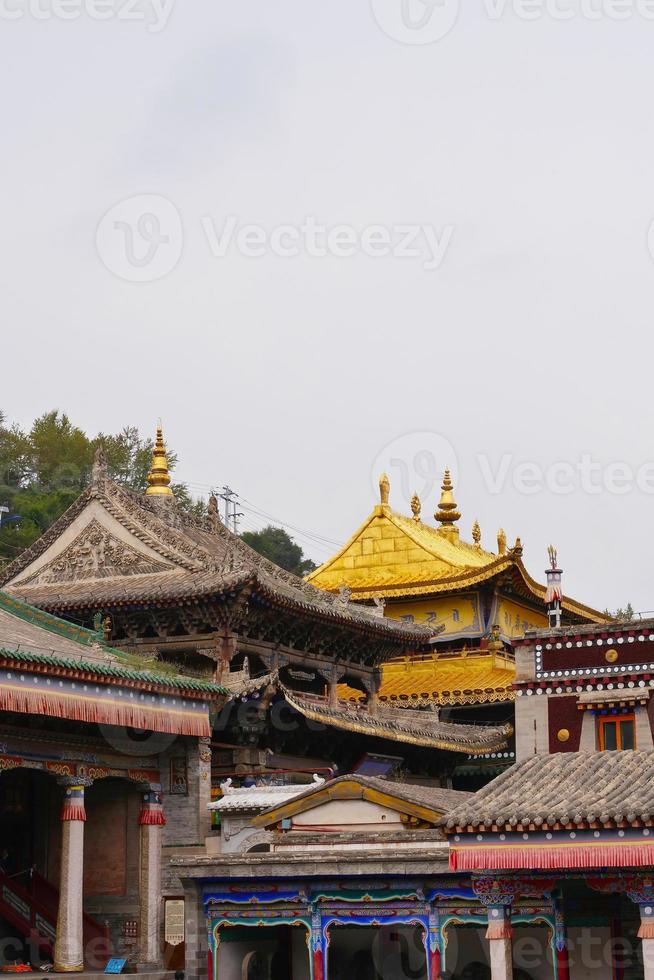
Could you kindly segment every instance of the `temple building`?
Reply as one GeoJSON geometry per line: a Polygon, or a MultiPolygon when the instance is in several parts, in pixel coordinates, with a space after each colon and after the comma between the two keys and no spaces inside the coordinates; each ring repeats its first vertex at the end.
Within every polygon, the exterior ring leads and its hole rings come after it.
{"type": "MultiPolygon", "coordinates": [[[[208,848],[204,857],[178,856],[173,863],[198,919],[208,926],[209,975],[216,980],[249,980],[290,976],[306,980],[412,978],[420,980],[483,978],[493,980],[654,980],[654,727],[650,693],[654,688],[654,620],[588,625],[553,625],[516,641],[516,717],[518,762],[473,795],[404,779],[367,777],[356,773],[318,783],[253,815],[250,826],[271,835],[266,853],[208,848]]],[[[547,615],[559,623],[562,603],[556,555],[552,550],[547,615]]]]}
{"type": "MultiPolygon", "coordinates": [[[[146,665],[106,644],[102,629],[92,631],[64,621],[0,592],[0,848],[0,932],[4,962],[29,962],[34,970],[52,963],[60,973],[102,968],[112,954],[126,958],[133,968],[172,963],[185,951],[161,942],[162,917],[165,911],[162,850],[172,844],[202,842],[209,831],[211,712],[219,710],[229,692],[217,685],[146,665]]],[[[181,889],[179,881],[171,889],[176,899],[181,889]]]]}
{"type": "MultiPolygon", "coordinates": [[[[498,530],[496,553],[482,547],[482,533],[478,521],[473,522],[470,542],[463,539],[459,529],[461,518],[450,474],[446,470],[433,526],[423,520],[421,500],[414,494],[411,517],[399,513],[390,506],[390,482],[385,473],[380,479],[380,502],[356,532],[336,554],[307,577],[311,583],[334,594],[347,594],[353,602],[371,606],[387,617],[401,622],[430,625],[439,632],[429,652],[415,652],[412,656],[385,661],[379,693],[380,702],[400,706],[413,705],[439,709],[444,719],[502,723],[512,720],[515,671],[514,644],[528,630],[548,626],[547,587],[536,582],[525,569],[520,537],[509,549],[505,530],[498,530]]],[[[460,760],[453,773],[461,785],[471,789],[513,760],[513,756],[494,752],[485,760],[460,760]]],[[[605,614],[562,596],[562,622],[573,624],[606,622],[605,614]]],[[[345,701],[358,702],[361,695],[344,684],[338,693],[345,701]]]]}
{"type": "Polygon", "coordinates": [[[144,967],[185,967],[189,980],[388,980],[395,977],[512,980],[637,980],[654,937],[649,788],[654,769],[649,691],[654,685],[654,623],[618,624],[564,597],[556,554],[552,548],[546,587],[527,576],[519,543],[508,552],[500,534],[497,555],[484,551],[476,529],[471,544],[460,541],[454,489],[446,476],[435,529],[422,524],[418,500],[409,519],[390,510],[388,480],[382,480],[380,504],[356,539],[361,553],[342,551],[330,585],[327,564],[306,583],[257,554],[223,525],[213,497],[203,518],[186,514],[176,505],[159,430],[146,494],[135,494],[110,479],[102,452],[97,453],[91,485],[48,532],[4,571],[1,584],[7,613],[4,707],[9,712],[0,795],[11,850],[0,872],[13,897],[0,909],[9,929],[21,901],[29,930],[49,939],[56,970],[75,971],[103,960],[92,940],[144,967]],[[610,943],[608,959],[589,972],[584,942],[610,943]],[[38,896],[12,877],[18,865],[35,868],[38,896]],[[39,830],[23,842],[16,813],[28,813],[39,830]],[[619,964],[614,946],[619,938],[631,944],[619,964]],[[48,631],[48,638],[21,635],[27,625],[48,631]],[[48,935],[41,901],[51,895],[48,935]],[[63,649],[64,641],[84,647],[84,657],[63,649]],[[116,834],[87,833],[109,823],[116,834]],[[42,783],[50,771],[67,784],[42,783]]]}

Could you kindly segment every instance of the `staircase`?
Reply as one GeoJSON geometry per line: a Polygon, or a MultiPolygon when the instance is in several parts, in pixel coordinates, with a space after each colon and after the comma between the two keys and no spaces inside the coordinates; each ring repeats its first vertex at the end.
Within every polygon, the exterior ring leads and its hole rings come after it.
{"type": "MultiPolygon", "coordinates": [[[[39,951],[53,956],[54,949],[59,891],[32,868],[20,876],[12,876],[0,871],[0,915],[13,925],[21,936],[38,942],[39,951]]],[[[83,917],[83,941],[85,950],[93,943],[94,956],[97,957],[100,949],[106,950],[106,959],[110,957],[110,942],[107,928],[85,913],[83,917]]]]}

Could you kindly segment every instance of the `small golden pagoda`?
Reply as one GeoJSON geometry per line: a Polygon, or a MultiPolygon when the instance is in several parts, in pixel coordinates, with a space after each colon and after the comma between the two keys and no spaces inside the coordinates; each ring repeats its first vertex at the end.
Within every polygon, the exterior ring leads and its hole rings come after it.
{"type": "MultiPolygon", "coordinates": [[[[546,587],[533,580],[524,566],[522,544],[519,537],[512,548],[507,548],[505,530],[498,530],[496,553],[482,548],[482,533],[478,520],[473,523],[470,542],[462,540],[458,526],[461,518],[450,473],[446,470],[434,525],[422,521],[422,503],[415,493],[411,503],[411,517],[399,513],[390,507],[390,481],[385,473],[380,480],[380,503],[339,552],[308,576],[309,583],[334,593],[347,588],[353,600],[381,606],[386,616],[408,622],[425,623],[442,628],[433,655],[385,664],[380,699],[407,703],[453,705],[509,701],[515,672],[511,643],[527,630],[547,627],[546,587]]],[[[563,624],[605,622],[607,618],[596,610],[564,597],[562,607],[563,624]]]]}

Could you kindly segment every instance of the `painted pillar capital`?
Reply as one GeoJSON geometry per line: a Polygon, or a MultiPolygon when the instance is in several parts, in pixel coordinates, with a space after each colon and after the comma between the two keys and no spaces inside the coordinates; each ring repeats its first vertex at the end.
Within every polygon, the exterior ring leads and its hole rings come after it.
{"type": "Polygon", "coordinates": [[[84,794],[85,787],[83,785],[75,784],[66,786],[60,814],[60,818],[62,822],[73,821],[86,821],[86,816],[84,794]]]}
{"type": "MultiPolygon", "coordinates": [[[[509,879],[490,876],[481,876],[472,879],[473,890],[480,903],[486,908],[488,919],[488,926],[486,934],[486,938],[490,940],[509,940],[509,947],[513,935],[511,925],[511,909],[515,896],[515,883],[509,879]]],[[[493,980],[498,980],[504,974],[493,972],[493,980]]]]}
{"type": "Polygon", "coordinates": [[[142,794],[141,807],[138,820],[139,825],[165,825],[166,821],[163,811],[162,793],[157,790],[151,789],[146,791],[142,794]]]}

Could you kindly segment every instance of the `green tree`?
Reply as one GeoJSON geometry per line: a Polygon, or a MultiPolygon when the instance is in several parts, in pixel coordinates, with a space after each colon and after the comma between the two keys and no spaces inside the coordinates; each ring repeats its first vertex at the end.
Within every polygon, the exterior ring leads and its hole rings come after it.
{"type": "MultiPolygon", "coordinates": [[[[63,413],[53,410],[36,419],[27,433],[16,425],[9,426],[4,412],[0,411],[0,504],[9,507],[9,515],[4,514],[0,532],[0,563],[11,561],[43,534],[74,501],[89,483],[95,450],[100,443],[104,446],[110,477],[125,487],[140,493],[145,490],[152,457],[153,439],[142,437],[136,427],[128,426],[115,435],[102,433],[91,439],[63,413]]],[[[192,499],[185,484],[173,484],[178,506],[188,514],[204,513],[204,503],[192,499]]],[[[177,455],[172,451],[167,451],[171,472],[177,463],[177,455]]]]}
{"type": "Polygon", "coordinates": [[[312,571],[317,567],[311,559],[305,557],[301,548],[288,534],[284,529],[270,525],[261,530],[254,532],[244,532],[241,536],[244,541],[256,551],[286,570],[300,576],[304,576],[312,571]]]}

